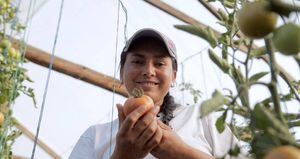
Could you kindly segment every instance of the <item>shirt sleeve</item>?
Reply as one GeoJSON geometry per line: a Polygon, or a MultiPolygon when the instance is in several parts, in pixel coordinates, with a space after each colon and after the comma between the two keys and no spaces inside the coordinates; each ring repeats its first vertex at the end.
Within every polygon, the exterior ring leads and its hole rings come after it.
{"type": "Polygon", "coordinates": [[[94,132],[94,131],[93,127],[90,127],[82,134],[79,140],[78,140],[69,157],[69,159],[94,159],[95,157],[93,152],[94,142],[93,138],[94,132]]]}

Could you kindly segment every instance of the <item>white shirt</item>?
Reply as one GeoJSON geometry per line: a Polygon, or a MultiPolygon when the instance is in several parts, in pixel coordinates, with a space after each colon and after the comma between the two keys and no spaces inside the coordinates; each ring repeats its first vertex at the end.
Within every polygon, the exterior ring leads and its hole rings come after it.
{"type": "MultiPolygon", "coordinates": [[[[212,156],[218,157],[222,157],[227,154],[230,147],[233,148],[238,144],[238,140],[234,137],[232,133],[228,127],[220,134],[215,127],[216,117],[212,114],[200,119],[199,106],[190,106],[186,107],[180,106],[175,110],[174,115],[175,117],[170,121],[170,125],[173,129],[182,139],[186,143],[191,146],[212,156]]],[[[81,136],[68,159],[109,159],[110,155],[114,150],[116,139],[116,134],[118,130],[119,125],[118,118],[112,122],[103,124],[94,125],[87,129],[81,136]]],[[[145,159],[155,159],[155,157],[150,154],[145,157],[145,159]]]]}

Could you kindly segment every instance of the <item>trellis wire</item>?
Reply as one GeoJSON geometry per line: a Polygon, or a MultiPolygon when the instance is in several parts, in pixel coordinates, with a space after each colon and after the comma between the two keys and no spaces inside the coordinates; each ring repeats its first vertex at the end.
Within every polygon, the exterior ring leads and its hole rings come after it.
{"type": "Polygon", "coordinates": [[[64,0],[61,1],[61,2],[59,14],[58,20],[55,37],[53,46],[52,51],[49,68],[48,69],[48,73],[45,88],[43,96],[42,104],[37,127],[36,134],[34,142],[34,144],[32,152],[31,159],[34,159],[35,152],[38,138],[40,130],[40,128],[43,116],[45,106],[46,96],[47,98],[48,87],[50,82],[50,78],[54,61],[55,57],[54,54],[55,56],[56,47],[58,36],[59,31],[61,22],[63,8],[64,4],[64,0]]]}

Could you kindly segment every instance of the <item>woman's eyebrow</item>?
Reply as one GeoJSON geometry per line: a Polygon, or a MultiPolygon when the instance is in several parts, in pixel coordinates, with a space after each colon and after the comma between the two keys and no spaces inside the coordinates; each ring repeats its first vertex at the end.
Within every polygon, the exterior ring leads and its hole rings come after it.
{"type": "MultiPolygon", "coordinates": [[[[131,55],[133,57],[138,57],[142,58],[146,56],[145,55],[134,52],[132,52],[131,55]]],[[[160,59],[164,59],[168,57],[167,55],[163,55],[159,54],[160,55],[156,55],[153,57],[160,59]]]]}
{"type": "Polygon", "coordinates": [[[135,57],[144,57],[144,55],[137,53],[132,53],[132,56],[135,57]]]}
{"type": "Polygon", "coordinates": [[[163,55],[156,55],[155,58],[164,59],[168,57],[169,56],[163,55]]]}

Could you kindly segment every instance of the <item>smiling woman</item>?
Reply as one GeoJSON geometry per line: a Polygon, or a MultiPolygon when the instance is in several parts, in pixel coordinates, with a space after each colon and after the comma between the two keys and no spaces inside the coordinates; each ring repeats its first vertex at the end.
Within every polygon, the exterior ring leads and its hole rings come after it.
{"type": "MultiPolygon", "coordinates": [[[[214,125],[216,120],[211,114],[199,119],[199,105],[184,107],[174,102],[174,98],[169,93],[170,88],[176,79],[177,67],[177,58],[175,46],[171,40],[161,33],[152,29],[142,29],[133,35],[131,39],[126,44],[121,55],[121,63],[120,77],[128,92],[133,92],[137,88],[141,88],[145,95],[149,96],[154,102],[154,107],[150,111],[146,104],[140,103],[130,114],[125,114],[122,104],[117,105],[119,115],[119,119],[109,123],[92,126],[82,135],[73,150],[70,156],[71,159],[94,158],[128,159],[139,158],[145,158],[149,159],[158,158],[170,158],[174,159],[179,158],[191,159],[198,158],[209,159],[215,157],[221,157],[227,154],[228,151],[238,145],[238,141],[232,134],[229,128],[226,127],[222,134],[218,133],[214,125]]],[[[136,105],[138,102],[131,102],[124,105],[136,105]]]]}

